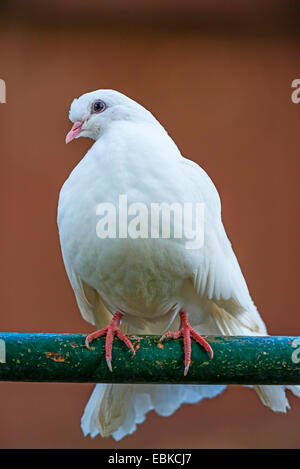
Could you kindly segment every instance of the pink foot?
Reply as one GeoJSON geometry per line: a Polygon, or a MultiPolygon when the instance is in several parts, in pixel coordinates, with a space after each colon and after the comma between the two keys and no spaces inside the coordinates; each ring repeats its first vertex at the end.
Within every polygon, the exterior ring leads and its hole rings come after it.
{"type": "Polygon", "coordinates": [[[185,376],[187,375],[191,361],[191,336],[198,343],[203,346],[206,351],[209,352],[211,359],[213,358],[213,351],[211,347],[206,340],[197,333],[192,327],[189,323],[187,317],[186,313],[180,311],[181,322],[179,330],[175,332],[167,331],[160,339],[160,343],[165,339],[177,339],[182,336],[184,339],[185,366],[184,375],[185,376]]]}
{"type": "Polygon", "coordinates": [[[107,326],[100,330],[94,332],[90,334],[86,337],[85,344],[88,349],[90,349],[90,344],[93,340],[103,336],[106,334],[105,353],[106,360],[108,368],[112,371],[112,367],[111,363],[112,357],[112,349],[114,337],[114,333],[122,341],[126,344],[127,347],[131,349],[132,352],[135,356],[135,350],[131,341],[127,337],[120,329],[120,322],[122,315],[118,312],[114,314],[114,315],[111,321],[107,326]]]}

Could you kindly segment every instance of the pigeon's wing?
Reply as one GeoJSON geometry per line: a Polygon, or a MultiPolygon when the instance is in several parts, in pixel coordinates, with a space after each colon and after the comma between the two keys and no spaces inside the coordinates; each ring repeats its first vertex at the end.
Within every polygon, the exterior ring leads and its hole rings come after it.
{"type": "Polygon", "coordinates": [[[92,287],[82,280],[78,274],[74,271],[63,252],[62,253],[65,267],[69,280],[73,289],[79,309],[84,319],[92,324],[97,326],[98,329],[105,327],[109,322],[111,318],[111,314],[105,306],[98,292],[92,287]]]}
{"type": "Polygon", "coordinates": [[[183,169],[194,191],[194,199],[204,204],[204,246],[196,252],[189,259],[194,290],[201,299],[203,308],[208,312],[222,334],[235,335],[266,334],[266,328],[251,298],[243,275],[238,262],[224,228],[221,216],[221,205],[218,193],[212,181],[202,168],[190,160],[183,158],[183,169]]]}

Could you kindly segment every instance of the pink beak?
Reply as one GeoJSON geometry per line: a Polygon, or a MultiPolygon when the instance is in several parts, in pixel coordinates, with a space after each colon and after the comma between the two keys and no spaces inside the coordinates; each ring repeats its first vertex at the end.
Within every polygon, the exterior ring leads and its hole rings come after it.
{"type": "Polygon", "coordinates": [[[77,137],[80,133],[82,129],[83,122],[81,121],[76,121],[66,136],[65,142],[67,144],[77,137]]]}

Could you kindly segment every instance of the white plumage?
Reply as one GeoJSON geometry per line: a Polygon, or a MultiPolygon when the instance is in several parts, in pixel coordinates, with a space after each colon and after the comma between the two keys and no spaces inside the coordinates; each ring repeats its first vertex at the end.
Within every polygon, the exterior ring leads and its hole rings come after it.
{"type": "MultiPolygon", "coordinates": [[[[182,310],[186,311],[191,325],[203,334],[246,335],[267,335],[265,326],[249,294],[247,286],[221,221],[221,205],[217,190],[208,176],[197,164],[183,157],[173,141],[151,113],[131,99],[113,90],[100,90],[83,95],[73,101],[70,110],[70,120],[75,123],[67,141],[83,136],[94,139],[95,143],[69,176],[61,189],[58,210],[58,226],[64,263],[83,318],[100,328],[105,326],[117,311],[122,312],[122,331],[132,334],[162,334],[168,329],[175,330],[178,325],[178,313],[182,310]],[[161,238],[135,239],[128,238],[100,239],[96,234],[97,215],[96,208],[99,203],[111,203],[117,208],[120,194],[127,194],[128,204],[139,202],[150,208],[151,203],[203,203],[205,207],[204,232],[204,246],[200,249],[187,249],[182,238],[165,239],[161,238]]],[[[226,386],[97,384],[83,415],[82,426],[84,434],[112,436],[117,440],[134,431],[137,423],[141,423],[149,410],[154,409],[161,415],[170,415],[184,402],[195,403],[206,397],[215,397],[226,386]]],[[[254,386],[263,403],[275,411],[285,412],[289,406],[283,386],[254,386]]],[[[300,396],[299,387],[291,386],[293,392],[300,396]]]]}

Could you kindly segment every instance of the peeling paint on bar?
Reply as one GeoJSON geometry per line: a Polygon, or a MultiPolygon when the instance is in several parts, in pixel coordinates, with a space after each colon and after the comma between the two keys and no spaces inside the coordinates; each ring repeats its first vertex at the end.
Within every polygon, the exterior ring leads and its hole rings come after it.
{"type": "Polygon", "coordinates": [[[113,347],[112,374],[107,367],[104,351],[105,338],[95,340],[89,351],[85,346],[85,334],[48,334],[0,333],[0,344],[5,351],[5,363],[0,361],[0,381],[66,382],[147,383],[223,384],[300,384],[300,337],[285,336],[273,337],[248,337],[210,336],[206,338],[214,350],[214,357],[211,361],[208,355],[201,346],[192,342],[192,362],[188,375],[184,378],[184,356],[182,340],[165,341],[162,348],[158,342],[159,336],[131,336],[134,346],[140,345],[135,356],[116,337],[113,347]]]}

